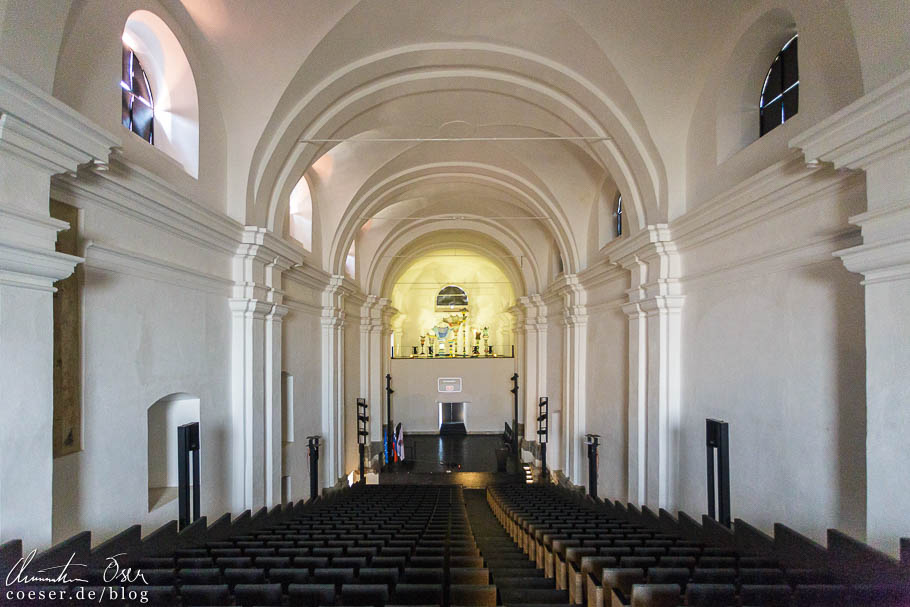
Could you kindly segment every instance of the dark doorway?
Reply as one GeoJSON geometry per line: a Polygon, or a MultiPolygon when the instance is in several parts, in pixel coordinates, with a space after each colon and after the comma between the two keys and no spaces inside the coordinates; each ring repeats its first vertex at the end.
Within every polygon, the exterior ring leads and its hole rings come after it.
{"type": "Polygon", "coordinates": [[[467,435],[465,420],[465,402],[439,402],[439,431],[440,435],[467,435]]]}

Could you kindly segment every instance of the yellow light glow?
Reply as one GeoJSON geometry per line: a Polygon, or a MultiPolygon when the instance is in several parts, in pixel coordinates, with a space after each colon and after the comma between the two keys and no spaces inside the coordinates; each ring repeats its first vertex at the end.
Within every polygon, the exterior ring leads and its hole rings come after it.
{"type": "Polygon", "coordinates": [[[392,290],[391,297],[392,305],[400,312],[393,321],[393,329],[402,337],[398,345],[402,355],[410,354],[412,345],[419,345],[419,338],[451,313],[447,307],[443,310],[436,307],[436,296],[443,287],[454,284],[466,290],[469,303],[467,325],[478,330],[489,326],[489,344],[506,349],[511,345],[510,317],[507,311],[514,303],[514,289],[509,279],[495,260],[472,251],[448,249],[444,251],[434,251],[416,259],[402,272],[392,290]]]}

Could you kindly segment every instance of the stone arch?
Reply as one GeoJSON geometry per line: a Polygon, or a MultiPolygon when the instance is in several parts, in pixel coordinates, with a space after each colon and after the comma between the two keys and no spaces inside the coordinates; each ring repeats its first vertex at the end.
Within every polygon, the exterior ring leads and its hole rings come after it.
{"type": "Polygon", "coordinates": [[[579,267],[578,252],[572,233],[565,224],[565,220],[557,203],[541,184],[535,184],[523,176],[492,166],[473,163],[442,163],[433,165],[414,167],[410,170],[381,179],[375,185],[367,183],[352,201],[345,213],[330,249],[329,266],[332,272],[340,274],[338,270],[343,268],[343,257],[354,238],[364,216],[370,216],[393,202],[396,195],[416,183],[430,179],[465,178],[495,185],[502,188],[536,212],[547,217],[552,225],[550,230],[562,254],[568,259],[567,264],[574,271],[579,267]]]}
{"type": "Polygon", "coordinates": [[[564,120],[564,134],[609,138],[596,143],[583,144],[585,151],[610,173],[627,194],[629,207],[637,229],[667,216],[666,179],[664,168],[637,112],[625,111],[593,83],[568,67],[523,50],[483,43],[437,43],[405,47],[374,55],[348,65],[327,77],[308,93],[289,98],[296,85],[293,81],[257,148],[248,181],[247,212],[252,221],[274,230],[280,230],[288,187],[317,159],[330,149],[330,145],[303,143],[299,139],[342,138],[353,136],[357,132],[345,132],[345,126],[357,116],[389,96],[443,88],[455,81],[483,89],[530,99],[564,120]],[[446,67],[439,67],[440,56],[446,56],[446,67]]]}

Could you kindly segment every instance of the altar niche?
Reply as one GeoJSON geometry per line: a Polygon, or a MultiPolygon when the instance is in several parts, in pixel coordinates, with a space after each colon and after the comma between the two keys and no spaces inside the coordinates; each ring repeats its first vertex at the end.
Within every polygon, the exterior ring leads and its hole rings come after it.
{"type": "Polygon", "coordinates": [[[444,402],[438,401],[439,415],[439,431],[440,435],[466,435],[466,406],[470,403],[464,402],[444,402]]]}

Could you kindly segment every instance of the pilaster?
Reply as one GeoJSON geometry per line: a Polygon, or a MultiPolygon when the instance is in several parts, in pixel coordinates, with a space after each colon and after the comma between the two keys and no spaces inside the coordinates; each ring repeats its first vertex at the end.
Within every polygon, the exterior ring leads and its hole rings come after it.
{"type": "Polygon", "coordinates": [[[229,303],[232,314],[232,455],[234,460],[233,507],[239,511],[281,504],[282,447],[281,424],[282,320],[289,310],[283,304],[282,275],[294,264],[296,252],[264,228],[248,226],[244,230],[233,261],[234,285],[229,303]]]}
{"type": "Polygon", "coordinates": [[[587,294],[576,274],[565,274],[558,278],[556,288],[562,300],[562,322],[565,328],[563,337],[562,434],[563,473],[576,485],[582,485],[586,482],[583,477],[586,466],[583,460],[585,452],[584,444],[586,411],[587,333],[587,294]]]}
{"type": "Polygon", "coordinates": [[[906,448],[906,438],[910,430],[910,374],[910,232],[910,75],[908,71],[841,110],[791,141],[790,146],[802,149],[809,164],[828,162],[838,169],[861,170],[866,173],[867,211],[850,218],[850,223],[861,227],[862,244],[835,253],[849,271],[862,274],[865,293],[866,366],[866,536],[871,545],[897,556],[899,551],[898,537],[910,535],[910,499],[905,472],[910,466],[910,453],[906,448]]]}
{"type": "Polygon", "coordinates": [[[676,500],[678,465],[678,434],[680,422],[680,369],[681,309],[684,300],[678,279],[680,273],[679,256],[667,225],[660,224],[647,227],[615,250],[610,258],[631,273],[631,287],[628,292],[629,301],[622,307],[629,319],[629,460],[628,481],[629,499],[656,508],[673,508],[676,500]]]}
{"type": "Polygon", "coordinates": [[[547,352],[547,324],[546,320],[547,310],[542,298],[538,293],[526,296],[519,297],[516,306],[521,312],[521,331],[523,335],[523,347],[518,349],[520,364],[520,394],[524,395],[524,409],[525,441],[537,442],[537,406],[540,397],[547,396],[546,358],[547,352]]]}
{"type": "Polygon", "coordinates": [[[398,311],[390,306],[390,300],[374,295],[368,295],[361,309],[360,333],[361,339],[361,392],[360,396],[366,398],[369,405],[370,417],[370,442],[382,441],[382,405],[384,401],[384,377],[389,372],[390,344],[391,329],[390,324],[391,316],[398,311]]]}
{"type": "Polygon", "coordinates": [[[344,442],[345,438],[344,417],[344,355],[345,299],[354,292],[341,275],[332,275],[322,295],[322,426],[324,447],[320,456],[322,461],[323,486],[331,487],[344,472],[344,442]]]}
{"type": "Polygon", "coordinates": [[[7,457],[0,458],[0,542],[21,537],[27,550],[48,547],[52,541],[53,425],[53,283],[69,276],[82,258],[55,252],[57,232],[68,229],[68,223],[50,218],[49,208],[51,176],[63,173],[74,175],[84,166],[104,166],[118,140],[70,108],[5,68],[0,67],[0,420],[0,442],[7,457]]]}

